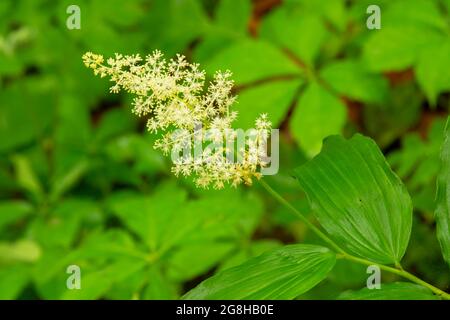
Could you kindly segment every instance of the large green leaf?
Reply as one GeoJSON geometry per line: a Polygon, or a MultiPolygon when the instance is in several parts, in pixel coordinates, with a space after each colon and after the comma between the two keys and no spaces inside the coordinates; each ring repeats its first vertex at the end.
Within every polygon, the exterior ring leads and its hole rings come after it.
{"type": "Polygon", "coordinates": [[[285,55],[275,47],[268,43],[263,41],[249,40],[238,42],[222,51],[211,59],[205,66],[206,70],[212,74],[218,70],[223,70],[230,69],[233,73],[233,79],[239,84],[251,82],[262,79],[280,76],[301,74],[301,70],[285,55]]]}
{"type": "Polygon", "coordinates": [[[294,137],[300,145],[309,155],[313,155],[319,152],[324,138],[332,134],[340,133],[346,121],[346,107],[338,98],[330,93],[321,86],[314,82],[308,86],[299,101],[290,122],[290,127],[294,137]]]}
{"type": "Polygon", "coordinates": [[[440,1],[420,0],[399,0],[395,1],[390,1],[388,9],[382,13],[382,26],[418,25],[422,27],[434,28],[445,32],[447,26],[447,22],[444,15],[441,12],[438,3],[440,1]]]}
{"type": "Polygon", "coordinates": [[[368,40],[364,46],[364,56],[368,64],[369,68],[376,70],[391,71],[401,70],[410,67],[417,62],[423,50],[431,46],[441,46],[448,28],[446,18],[440,11],[436,1],[420,0],[399,0],[397,1],[389,1],[389,3],[381,6],[382,10],[382,29],[372,33],[368,40]]]}
{"type": "Polygon", "coordinates": [[[400,261],[408,244],[412,221],[412,203],[406,188],[390,168],[374,141],[358,134],[349,140],[339,136],[332,136],[326,139],[321,153],[309,162],[295,170],[296,176],[309,199],[312,209],[323,226],[339,244],[353,254],[381,263],[395,263],[400,261]]]}
{"type": "Polygon", "coordinates": [[[397,283],[381,284],[381,289],[372,289],[364,288],[357,291],[353,291],[345,292],[338,297],[338,299],[347,300],[437,300],[438,298],[428,289],[422,286],[415,284],[410,283],[396,282],[397,283]]]}
{"type": "Polygon", "coordinates": [[[443,257],[450,266],[450,118],[449,116],[445,131],[444,140],[441,149],[441,167],[437,182],[436,210],[435,211],[437,234],[442,249],[443,257]]]}
{"type": "Polygon", "coordinates": [[[311,13],[306,14],[301,11],[293,11],[286,7],[282,7],[276,10],[265,19],[261,29],[261,36],[275,43],[281,47],[288,49],[292,52],[307,65],[313,65],[327,37],[327,30],[324,23],[319,16],[311,13]]]}
{"type": "Polygon", "coordinates": [[[326,248],[312,245],[290,245],[263,254],[240,265],[221,272],[203,282],[185,295],[183,299],[292,299],[309,290],[323,280],[335,264],[335,254],[326,248]]]}
{"type": "Polygon", "coordinates": [[[346,61],[331,63],[321,70],[320,75],[337,93],[352,99],[368,103],[381,103],[385,102],[388,95],[388,82],[381,75],[372,73],[366,70],[363,64],[356,61],[346,60],[346,61]]]}
{"type": "Polygon", "coordinates": [[[374,33],[364,45],[363,56],[365,62],[370,70],[377,71],[399,71],[410,67],[417,62],[419,56],[422,49],[432,45],[436,45],[443,41],[443,35],[425,28],[420,28],[415,25],[404,25],[406,26],[386,27],[374,33]]]}
{"type": "Polygon", "coordinates": [[[440,43],[434,46],[430,46],[424,49],[419,59],[416,70],[417,81],[422,88],[433,107],[436,103],[439,92],[450,90],[450,72],[447,71],[450,70],[450,39],[447,39],[444,43],[440,43]]]}
{"type": "Polygon", "coordinates": [[[281,81],[271,82],[243,90],[238,96],[238,102],[235,106],[235,110],[238,111],[238,118],[233,126],[246,130],[255,126],[255,120],[261,113],[267,113],[275,128],[278,126],[287,114],[290,106],[300,85],[301,81],[299,80],[287,80],[285,81],[281,81]]]}

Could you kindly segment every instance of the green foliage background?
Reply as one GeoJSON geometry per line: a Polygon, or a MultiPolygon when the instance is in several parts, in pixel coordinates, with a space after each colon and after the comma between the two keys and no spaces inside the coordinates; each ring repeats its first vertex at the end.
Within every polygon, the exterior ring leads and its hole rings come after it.
{"type": "MultiPolygon", "coordinates": [[[[157,48],[170,57],[179,52],[203,66],[210,76],[217,69],[233,71],[238,96],[239,126],[250,127],[255,116],[266,111],[275,125],[282,129],[280,152],[280,174],[264,178],[314,222],[306,197],[293,177],[293,170],[320,151],[323,138],[340,132],[347,137],[358,131],[373,138],[383,150],[394,170],[405,181],[415,207],[411,241],[402,265],[422,278],[444,289],[450,285],[449,270],[443,260],[435,233],[434,209],[435,183],[439,167],[439,153],[445,121],[450,108],[450,0],[345,1],[341,0],[150,0],[106,1],[2,0],[0,4],[0,299],[177,299],[207,277],[283,244],[303,242],[322,244],[309,230],[275,202],[258,186],[218,191],[197,190],[191,181],[172,177],[169,160],[152,149],[152,137],[144,131],[144,124],[131,114],[129,95],[109,95],[107,81],[93,77],[80,61],[82,53],[91,51],[108,56],[116,52],[146,54],[157,48]],[[82,290],[66,290],[67,265],[78,264],[82,271],[82,290]],[[368,30],[366,9],[371,3],[381,6],[382,30],[368,30]],[[66,9],[72,3],[81,7],[81,30],[68,30],[66,9]]],[[[303,299],[337,298],[342,291],[364,287],[367,275],[364,267],[339,260],[329,276],[312,290],[299,297],[303,299]]],[[[395,276],[383,274],[383,283],[398,280],[395,276]]]]}

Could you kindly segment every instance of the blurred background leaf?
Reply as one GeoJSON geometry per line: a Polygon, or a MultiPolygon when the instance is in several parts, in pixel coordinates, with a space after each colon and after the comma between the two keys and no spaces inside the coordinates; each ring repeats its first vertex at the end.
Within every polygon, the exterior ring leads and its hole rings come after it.
{"type": "MultiPolygon", "coordinates": [[[[191,61],[202,63],[210,79],[216,70],[232,70],[236,82],[238,127],[250,128],[257,114],[265,112],[280,131],[280,173],[264,178],[314,223],[314,218],[305,196],[292,175],[293,170],[319,152],[325,135],[339,133],[347,137],[358,131],[375,139],[410,192],[415,208],[411,241],[404,263],[422,278],[448,289],[450,278],[435,235],[434,202],[444,121],[450,109],[449,1],[433,0],[320,0],[181,0],[77,1],[81,11],[81,30],[69,30],[66,26],[68,0],[43,0],[25,1],[3,0],[0,4],[0,299],[58,299],[62,298],[153,299],[178,298],[218,271],[225,271],[263,253],[291,243],[321,243],[302,223],[271,199],[258,186],[220,191],[197,190],[189,179],[176,179],[170,172],[171,162],[151,147],[155,137],[145,132],[145,123],[131,114],[131,97],[126,94],[110,95],[107,82],[94,77],[82,64],[81,55],[88,50],[108,56],[116,53],[145,55],[158,48],[169,58],[181,52],[191,61]],[[67,265],[81,266],[83,291],[67,290],[67,265]],[[379,4],[382,13],[381,30],[368,30],[366,9],[369,4],[379,4]]],[[[312,290],[302,295],[300,299],[337,298],[344,290],[358,290],[365,285],[366,274],[364,269],[338,261],[335,268],[312,290]]],[[[399,281],[394,277],[384,277],[385,282],[399,281]]]]}

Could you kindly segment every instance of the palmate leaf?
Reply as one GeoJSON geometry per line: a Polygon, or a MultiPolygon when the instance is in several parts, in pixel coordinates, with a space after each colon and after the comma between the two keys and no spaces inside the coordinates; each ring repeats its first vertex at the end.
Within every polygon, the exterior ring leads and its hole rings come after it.
{"type": "Polygon", "coordinates": [[[262,211],[262,202],[253,194],[248,193],[243,195],[234,190],[228,190],[216,195],[212,194],[203,196],[198,199],[188,201],[186,191],[173,183],[159,184],[159,189],[149,196],[121,193],[111,196],[108,202],[111,209],[131,231],[138,235],[145,244],[152,250],[166,251],[176,246],[184,246],[195,243],[209,246],[209,242],[235,243],[240,237],[250,234],[256,226],[262,211]]]}
{"type": "Polygon", "coordinates": [[[423,212],[434,212],[435,208],[436,180],[440,167],[440,161],[439,157],[442,140],[442,134],[444,130],[446,122],[444,118],[436,118],[429,129],[425,138],[422,138],[418,132],[411,133],[402,138],[402,148],[389,153],[387,159],[394,170],[405,183],[411,196],[415,210],[423,212]]]}
{"type": "MultiPolygon", "coordinates": [[[[68,266],[73,264],[82,266],[82,279],[89,274],[97,273],[102,277],[105,269],[114,268],[113,265],[120,265],[124,261],[133,261],[129,264],[139,265],[141,261],[145,262],[148,257],[148,253],[140,251],[136,245],[130,234],[118,229],[111,229],[108,231],[98,231],[89,234],[82,244],[75,249],[69,251],[65,248],[61,249],[45,248],[42,255],[33,269],[33,281],[39,293],[39,296],[45,299],[59,299],[67,290],[65,283],[67,276],[66,270],[68,266]],[[103,262],[108,261],[104,267],[103,262]]],[[[91,282],[92,287],[100,287],[105,282],[99,280],[98,285],[91,282]]],[[[125,269],[131,269],[128,265],[125,269]]],[[[107,281],[111,284],[111,279],[107,281]]]]}
{"type": "Polygon", "coordinates": [[[382,5],[382,28],[368,37],[368,41],[365,42],[363,50],[363,56],[369,68],[375,71],[388,71],[403,70],[416,64],[424,49],[436,46],[440,47],[443,42],[446,38],[446,28],[447,23],[439,8],[437,1],[419,0],[400,0],[398,1],[389,1],[386,5],[382,5]]]}
{"type": "Polygon", "coordinates": [[[440,8],[439,0],[400,0],[396,1],[389,1],[388,9],[383,14],[384,26],[418,25],[424,27],[432,28],[436,30],[445,31],[447,27],[447,22],[440,8]]]}
{"type": "Polygon", "coordinates": [[[68,249],[77,237],[78,233],[83,222],[101,216],[101,211],[95,202],[79,198],[67,198],[56,205],[50,210],[45,220],[43,217],[36,217],[30,224],[27,230],[28,234],[34,238],[41,245],[47,247],[60,247],[68,249]]]}
{"type": "Polygon", "coordinates": [[[233,74],[233,78],[239,85],[249,83],[263,79],[284,76],[300,76],[302,72],[292,61],[277,48],[266,41],[244,40],[236,43],[225,49],[211,59],[205,66],[206,71],[211,75],[218,70],[232,70],[233,74]]]}
{"type": "Polygon", "coordinates": [[[187,281],[205,273],[212,269],[216,265],[231,253],[232,253],[236,246],[232,241],[209,241],[207,242],[197,242],[184,244],[172,252],[166,266],[165,271],[166,275],[172,280],[181,281],[187,281]],[[195,260],[191,258],[195,256],[195,260]]]}
{"type": "Polygon", "coordinates": [[[280,241],[276,240],[252,240],[249,246],[245,246],[238,251],[233,255],[226,258],[221,264],[218,269],[218,271],[222,271],[239,265],[251,258],[256,257],[266,252],[282,247],[284,245],[280,241]]]}
{"type": "Polygon", "coordinates": [[[436,208],[435,212],[437,235],[445,261],[450,265],[450,118],[449,116],[445,130],[444,139],[441,149],[441,169],[437,181],[437,185],[436,208]]]}
{"type": "Polygon", "coordinates": [[[363,58],[369,69],[373,71],[398,71],[406,69],[416,63],[420,54],[422,49],[429,46],[433,46],[442,42],[444,38],[440,33],[413,25],[405,25],[407,26],[389,27],[384,27],[380,30],[372,34],[364,45],[363,52],[363,58]]]}
{"type": "Polygon", "coordinates": [[[169,300],[178,298],[177,287],[168,279],[166,275],[161,272],[157,267],[150,267],[147,272],[149,281],[147,285],[142,294],[142,299],[147,300],[169,300]]]}
{"type": "Polygon", "coordinates": [[[443,70],[449,70],[450,66],[450,37],[445,42],[441,42],[433,46],[430,46],[423,50],[416,66],[416,74],[417,80],[422,89],[425,93],[432,106],[436,106],[437,98],[440,92],[450,90],[450,73],[443,70]]]}
{"type": "Polygon", "coordinates": [[[328,83],[331,88],[339,94],[349,98],[367,103],[383,104],[387,99],[389,92],[388,81],[379,74],[372,73],[366,70],[365,66],[360,61],[346,60],[332,63],[323,68],[320,72],[321,77],[328,83]]]}
{"type": "Polygon", "coordinates": [[[250,0],[237,1],[231,0],[225,0],[219,2],[214,13],[214,19],[207,29],[207,31],[203,37],[201,42],[195,47],[193,54],[193,60],[198,62],[201,64],[210,60],[214,56],[231,45],[236,41],[247,38],[247,31],[252,12],[252,5],[250,0]]]}
{"type": "Polygon", "coordinates": [[[302,82],[299,78],[294,80],[289,80],[269,82],[261,85],[246,89],[239,93],[238,98],[238,102],[236,105],[236,109],[239,113],[234,126],[237,128],[250,128],[255,126],[254,120],[262,113],[266,113],[270,115],[269,117],[274,126],[277,127],[285,117],[294,98],[302,82]]]}
{"type": "Polygon", "coordinates": [[[308,85],[297,104],[289,124],[292,132],[293,136],[300,145],[302,149],[306,151],[310,156],[317,154],[320,150],[324,138],[330,135],[340,133],[346,121],[346,107],[337,97],[329,92],[316,82],[315,82],[308,85]]]}
{"type": "Polygon", "coordinates": [[[381,289],[372,289],[364,288],[360,290],[356,291],[349,291],[343,293],[337,298],[343,300],[435,300],[439,298],[432,294],[430,290],[422,286],[416,284],[400,282],[395,282],[397,283],[381,284],[381,289]]]}
{"type": "MultiPolygon", "coordinates": [[[[130,230],[137,234],[141,239],[151,250],[155,250],[159,248],[164,244],[163,239],[167,229],[175,221],[174,214],[182,209],[186,204],[186,192],[178,187],[174,184],[167,184],[162,186],[151,196],[144,197],[139,195],[113,195],[109,202],[111,208],[130,230]]],[[[180,228],[169,230],[172,238],[177,236],[180,228]]],[[[189,223],[186,220],[184,226],[189,223]]],[[[178,217],[179,220],[184,217],[178,217]]]]}
{"type": "Polygon", "coordinates": [[[294,11],[286,7],[282,7],[276,10],[265,19],[261,29],[261,36],[271,41],[282,48],[286,48],[292,52],[305,63],[308,65],[313,65],[315,60],[318,56],[321,48],[327,38],[327,30],[320,16],[313,14],[307,14],[303,11],[294,11]]]}
{"type": "Polygon", "coordinates": [[[145,260],[133,258],[124,258],[114,262],[102,269],[89,272],[84,276],[82,272],[81,290],[67,290],[62,294],[61,299],[68,300],[91,300],[100,298],[112,287],[114,283],[119,283],[123,281],[132,274],[142,269],[146,264],[145,260]]]}
{"type": "Polygon", "coordinates": [[[353,254],[381,263],[395,263],[400,261],[408,244],[412,221],[412,204],[409,194],[399,178],[392,171],[374,141],[358,134],[348,141],[340,136],[331,136],[325,140],[321,153],[308,163],[296,169],[295,174],[307,195],[315,214],[322,225],[339,244],[353,254]]]}
{"type": "Polygon", "coordinates": [[[206,280],[185,295],[183,299],[293,299],[312,288],[324,279],[335,263],[335,254],[328,249],[320,246],[298,244],[300,245],[289,245],[282,248],[267,252],[257,257],[250,259],[238,266],[225,270],[206,280]]]}

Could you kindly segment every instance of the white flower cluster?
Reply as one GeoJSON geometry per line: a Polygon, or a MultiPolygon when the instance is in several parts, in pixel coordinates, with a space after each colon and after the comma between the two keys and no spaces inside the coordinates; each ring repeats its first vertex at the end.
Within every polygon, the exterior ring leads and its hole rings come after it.
{"type": "Polygon", "coordinates": [[[229,72],[217,72],[207,88],[205,88],[205,72],[199,69],[199,65],[188,63],[183,55],[177,55],[175,59],[165,60],[160,51],[155,51],[144,59],[139,55],[126,55],[116,54],[114,58],[108,58],[105,65],[103,56],[87,52],[83,57],[84,64],[93,70],[95,75],[108,76],[113,83],[109,91],[116,93],[122,89],[135,95],[133,102],[133,112],[139,116],[148,116],[147,127],[151,133],[163,132],[163,136],[155,142],[154,147],[162,150],[165,155],[171,153],[174,164],[172,171],[177,175],[188,176],[194,174],[197,186],[206,188],[212,185],[214,188],[221,189],[228,183],[236,186],[242,183],[250,185],[253,178],[260,178],[259,169],[267,165],[265,158],[266,154],[265,149],[271,126],[265,113],[255,120],[255,128],[246,136],[244,144],[236,147],[234,143],[239,133],[232,129],[232,123],[237,117],[237,111],[230,111],[230,107],[235,101],[232,91],[234,83],[229,72]],[[213,142],[206,148],[202,148],[200,153],[190,152],[198,146],[203,147],[205,141],[213,142]],[[191,150],[174,159],[173,155],[185,150],[191,150]],[[236,150],[237,156],[233,157],[236,150]]]}

